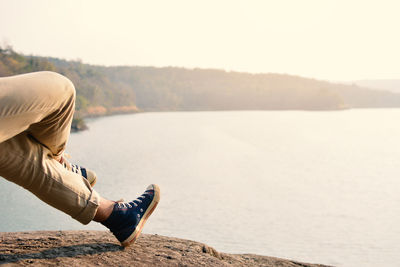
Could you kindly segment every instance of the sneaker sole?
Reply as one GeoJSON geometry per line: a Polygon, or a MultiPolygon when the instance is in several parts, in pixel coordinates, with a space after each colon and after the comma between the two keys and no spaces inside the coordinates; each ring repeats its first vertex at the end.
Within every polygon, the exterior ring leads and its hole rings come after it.
{"type": "Polygon", "coordinates": [[[122,242],[121,241],[122,246],[126,247],[132,244],[136,241],[140,234],[142,230],[144,225],[148,218],[152,213],[155,209],[159,202],[160,198],[160,190],[158,186],[154,184],[153,183],[154,193],[154,197],[148,208],[139,222],[135,230],[127,239],[122,242]]]}
{"type": "Polygon", "coordinates": [[[95,178],[91,181],[89,181],[89,182],[92,188],[93,187],[94,187],[97,181],[97,177],[93,177],[95,178]]]}

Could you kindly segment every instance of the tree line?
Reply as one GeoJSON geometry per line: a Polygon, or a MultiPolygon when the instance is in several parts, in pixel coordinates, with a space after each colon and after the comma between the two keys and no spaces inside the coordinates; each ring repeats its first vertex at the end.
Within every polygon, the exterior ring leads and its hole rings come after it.
{"type": "Polygon", "coordinates": [[[213,69],[191,69],[172,67],[158,68],[154,67],[124,66],[107,67],[85,64],[79,61],[69,61],[57,58],[22,55],[16,52],[10,47],[0,48],[0,77],[41,70],[55,71],[68,77],[75,85],[77,92],[76,110],[80,116],[109,114],[121,112],[152,111],[186,111],[219,110],[332,110],[348,108],[365,108],[400,107],[400,94],[382,91],[377,91],[352,85],[338,84],[290,75],[269,73],[263,74],[255,74],[235,72],[213,69]]]}

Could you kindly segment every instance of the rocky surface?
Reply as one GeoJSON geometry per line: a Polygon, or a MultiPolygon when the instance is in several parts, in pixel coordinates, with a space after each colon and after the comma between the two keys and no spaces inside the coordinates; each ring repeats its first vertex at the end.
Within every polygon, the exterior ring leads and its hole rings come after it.
{"type": "Polygon", "coordinates": [[[222,253],[202,243],[181,239],[155,235],[142,234],[136,243],[125,249],[120,247],[111,233],[104,231],[39,231],[31,232],[0,233],[0,266],[19,266],[23,265],[46,266],[273,266],[288,267],[323,266],[323,265],[303,263],[271,257],[248,254],[232,254],[222,253]]]}

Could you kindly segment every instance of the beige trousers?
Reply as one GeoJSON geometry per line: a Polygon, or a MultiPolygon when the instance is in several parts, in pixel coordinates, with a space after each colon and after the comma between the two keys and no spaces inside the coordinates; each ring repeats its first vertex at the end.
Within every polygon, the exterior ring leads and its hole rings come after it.
{"type": "Polygon", "coordinates": [[[0,176],[23,187],[48,204],[68,214],[83,224],[89,223],[94,217],[100,202],[100,197],[91,187],[87,180],[81,176],[65,169],[58,161],[65,148],[69,135],[74,110],[75,96],[75,89],[71,81],[65,77],[53,72],[38,72],[0,78],[0,176]]]}

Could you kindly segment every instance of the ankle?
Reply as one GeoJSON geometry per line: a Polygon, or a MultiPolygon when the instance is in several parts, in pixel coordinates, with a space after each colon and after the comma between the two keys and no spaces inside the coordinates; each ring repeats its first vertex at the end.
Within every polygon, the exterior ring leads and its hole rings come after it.
{"type": "Polygon", "coordinates": [[[102,222],[106,220],[111,214],[114,208],[115,202],[107,199],[101,198],[99,207],[98,207],[97,211],[93,220],[97,222],[102,222]]]}

